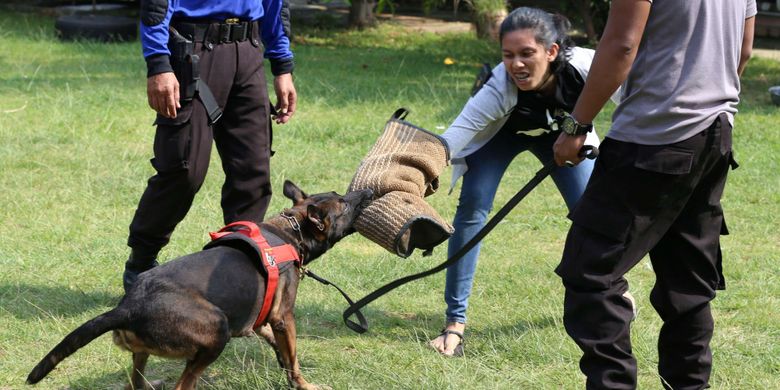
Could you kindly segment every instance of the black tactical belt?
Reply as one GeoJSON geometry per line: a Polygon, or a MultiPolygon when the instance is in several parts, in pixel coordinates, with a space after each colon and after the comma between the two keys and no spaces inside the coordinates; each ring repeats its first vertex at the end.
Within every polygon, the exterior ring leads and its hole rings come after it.
{"type": "Polygon", "coordinates": [[[241,42],[250,39],[256,40],[253,36],[253,32],[257,31],[259,36],[260,27],[260,23],[256,21],[240,21],[237,19],[229,19],[224,22],[205,22],[201,23],[173,21],[170,25],[187,39],[206,44],[216,44],[237,42],[241,42]]]}

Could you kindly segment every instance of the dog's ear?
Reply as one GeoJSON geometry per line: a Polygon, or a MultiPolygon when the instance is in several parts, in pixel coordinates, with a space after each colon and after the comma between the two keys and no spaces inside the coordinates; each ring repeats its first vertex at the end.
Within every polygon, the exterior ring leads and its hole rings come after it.
{"type": "Polygon", "coordinates": [[[324,217],[323,213],[321,209],[315,205],[309,205],[307,208],[307,218],[309,222],[313,225],[316,230],[320,232],[324,232],[325,230],[324,217]]]}
{"type": "Polygon", "coordinates": [[[283,193],[287,198],[292,200],[294,206],[299,204],[303,202],[308,196],[305,192],[304,192],[295,184],[289,180],[285,180],[283,188],[283,193]]]}

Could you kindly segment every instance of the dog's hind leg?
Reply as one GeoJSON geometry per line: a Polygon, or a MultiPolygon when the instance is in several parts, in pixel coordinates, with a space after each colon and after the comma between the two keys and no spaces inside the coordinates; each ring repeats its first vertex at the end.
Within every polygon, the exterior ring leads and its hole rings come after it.
{"type": "Polygon", "coordinates": [[[150,355],[147,353],[132,353],[133,366],[133,370],[130,383],[125,388],[125,390],[136,390],[159,389],[162,385],[162,381],[158,381],[150,382],[145,378],[144,373],[147,362],[150,355]]]}
{"type": "Polygon", "coordinates": [[[202,348],[196,355],[194,359],[187,361],[185,369],[176,385],[175,390],[195,390],[198,380],[207,367],[217,359],[227,343],[227,338],[225,342],[220,347],[211,349],[202,348]]]}
{"type": "Polygon", "coordinates": [[[224,349],[231,337],[227,319],[223,316],[218,324],[208,324],[214,327],[214,333],[205,334],[201,334],[199,339],[192,341],[197,341],[199,345],[197,351],[192,358],[187,360],[186,366],[182,374],[175,387],[176,390],[192,390],[196,388],[197,382],[200,377],[207,367],[217,359],[224,349]]]}

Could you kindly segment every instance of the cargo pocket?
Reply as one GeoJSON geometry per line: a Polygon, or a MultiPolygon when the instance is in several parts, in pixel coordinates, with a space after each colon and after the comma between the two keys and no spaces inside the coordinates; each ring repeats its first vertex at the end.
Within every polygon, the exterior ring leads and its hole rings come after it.
{"type": "Polygon", "coordinates": [[[151,164],[158,173],[162,175],[188,169],[189,165],[188,158],[189,158],[191,143],[191,126],[182,125],[178,126],[158,126],[154,142],[154,158],[151,159],[151,164]]]}
{"type": "Polygon", "coordinates": [[[641,145],[637,149],[634,161],[635,175],[629,182],[633,183],[626,190],[634,201],[633,206],[643,215],[656,215],[666,209],[680,206],[680,199],[692,190],[693,183],[688,179],[693,165],[694,154],[692,150],[665,145],[657,146],[641,145]]]}
{"type": "Polygon", "coordinates": [[[170,118],[157,114],[156,121],[155,119],[154,125],[159,126],[181,126],[187,124],[190,120],[192,115],[193,105],[193,100],[191,99],[187,101],[181,100],[181,107],[177,111],[177,116],[174,118],[170,118]]]}
{"type": "Polygon", "coordinates": [[[634,164],[636,168],[642,169],[650,172],[673,175],[680,175],[690,173],[693,163],[694,152],[690,150],[674,148],[666,145],[655,146],[649,145],[640,145],[637,150],[637,155],[634,164]]]}
{"type": "Polygon", "coordinates": [[[619,274],[618,268],[626,247],[626,243],[634,218],[630,211],[619,202],[609,197],[603,197],[607,192],[600,194],[588,190],[568,217],[574,222],[569,233],[560,264],[555,271],[569,288],[592,289],[608,289],[619,274]]]}
{"type": "Polygon", "coordinates": [[[584,195],[573,211],[569,214],[569,218],[576,224],[596,232],[612,240],[623,242],[626,239],[633,220],[633,216],[629,210],[621,205],[620,200],[599,199],[591,195],[584,195]]]}

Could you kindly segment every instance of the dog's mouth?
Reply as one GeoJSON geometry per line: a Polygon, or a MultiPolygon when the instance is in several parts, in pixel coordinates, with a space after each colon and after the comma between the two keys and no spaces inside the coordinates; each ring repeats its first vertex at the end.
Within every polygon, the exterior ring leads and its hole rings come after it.
{"type": "Polygon", "coordinates": [[[365,209],[371,204],[372,200],[370,197],[364,199],[357,205],[356,210],[359,213],[363,211],[365,209]]]}
{"type": "Polygon", "coordinates": [[[358,214],[361,212],[370,205],[373,200],[373,191],[369,189],[366,189],[362,191],[362,198],[360,202],[355,207],[358,214]]]}

